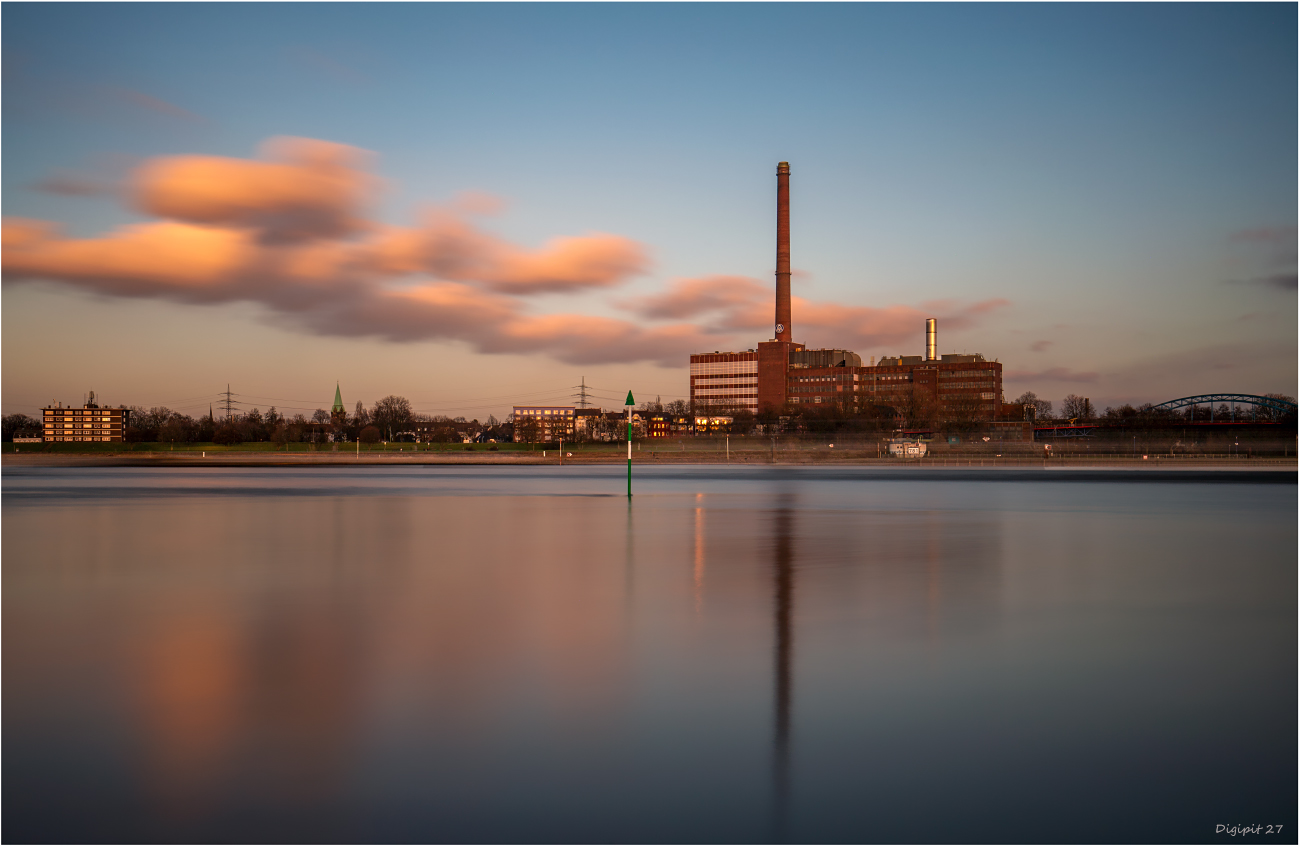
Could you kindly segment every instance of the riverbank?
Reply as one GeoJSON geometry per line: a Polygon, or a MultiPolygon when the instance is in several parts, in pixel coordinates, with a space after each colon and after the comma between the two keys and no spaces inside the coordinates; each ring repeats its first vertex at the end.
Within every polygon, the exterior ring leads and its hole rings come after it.
{"type": "MultiPolygon", "coordinates": [[[[472,465],[496,466],[623,465],[627,454],[604,451],[571,453],[561,458],[555,450],[532,452],[420,452],[395,450],[357,455],[348,452],[280,453],[226,451],[205,455],[201,452],[72,454],[66,453],[3,453],[2,467],[250,467],[472,465]]],[[[936,468],[1029,468],[1212,469],[1297,470],[1296,457],[1173,456],[1071,455],[1047,459],[1028,457],[933,456],[920,459],[883,458],[853,451],[753,451],[683,451],[666,450],[633,452],[634,466],[683,465],[721,465],[840,466],[936,468]]]]}

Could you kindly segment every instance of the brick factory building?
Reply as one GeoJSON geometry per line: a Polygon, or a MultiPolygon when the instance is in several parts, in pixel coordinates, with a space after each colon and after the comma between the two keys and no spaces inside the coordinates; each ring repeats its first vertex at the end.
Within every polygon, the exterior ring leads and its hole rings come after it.
{"type": "Polygon", "coordinates": [[[693,408],[699,409],[711,406],[717,406],[729,409],[742,408],[752,412],[758,409],[758,353],[753,349],[742,352],[717,352],[690,355],[690,395],[693,408]]]}
{"type": "Polygon", "coordinates": [[[979,354],[937,354],[937,321],[926,320],[926,355],[886,357],[865,366],[857,353],[841,349],[810,349],[793,340],[790,286],[789,164],[781,161],[778,168],[775,336],[747,351],[691,354],[690,359],[690,397],[695,412],[728,409],[778,413],[796,406],[838,405],[857,412],[890,408],[897,417],[936,413],[972,420],[991,420],[1006,413],[1002,401],[1002,365],[979,354]]]}
{"type": "Polygon", "coordinates": [[[123,442],[125,429],[129,422],[130,411],[123,407],[115,408],[101,407],[95,403],[95,392],[90,392],[88,400],[81,408],[64,407],[60,404],[42,409],[44,442],[123,442]]]}

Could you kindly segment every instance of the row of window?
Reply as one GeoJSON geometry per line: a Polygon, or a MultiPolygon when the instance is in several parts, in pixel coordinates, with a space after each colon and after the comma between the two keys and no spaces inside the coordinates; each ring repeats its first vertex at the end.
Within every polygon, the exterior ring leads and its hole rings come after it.
{"type": "Polygon", "coordinates": [[[121,423],[47,423],[44,424],[46,429],[61,428],[121,428],[121,423]]]}
{"type": "Polygon", "coordinates": [[[713,381],[697,383],[693,383],[692,387],[698,389],[739,388],[744,388],[757,389],[757,382],[754,380],[729,380],[727,381],[713,381]]]}
{"type": "Polygon", "coordinates": [[[715,375],[757,375],[758,371],[757,359],[743,361],[713,362],[703,363],[691,362],[690,367],[690,373],[691,377],[715,375]]]}

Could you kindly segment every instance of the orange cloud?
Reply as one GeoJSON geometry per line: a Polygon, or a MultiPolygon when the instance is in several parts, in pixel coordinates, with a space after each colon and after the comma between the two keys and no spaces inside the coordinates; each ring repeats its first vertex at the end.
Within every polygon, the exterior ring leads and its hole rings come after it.
{"type": "Polygon", "coordinates": [[[643,246],[625,237],[597,233],[579,237],[556,238],[537,251],[527,251],[478,229],[447,210],[429,210],[421,226],[415,229],[391,228],[383,231],[374,246],[373,259],[377,268],[396,273],[427,273],[442,279],[478,282],[497,291],[515,294],[552,293],[613,286],[649,269],[649,259],[643,246]]]}
{"type": "Polygon", "coordinates": [[[206,156],[182,156],[151,160],[136,171],[132,179],[131,192],[138,207],[147,213],[193,223],[229,226],[256,231],[262,239],[270,242],[342,237],[367,227],[360,214],[377,185],[373,177],[361,169],[369,155],[358,148],[318,140],[282,137],[269,140],[262,150],[269,162],[206,156]]]}
{"type": "Polygon", "coordinates": [[[106,238],[70,240],[59,237],[57,226],[39,221],[7,218],[4,222],[4,274],[11,278],[53,278],[124,296],[138,296],[228,286],[235,271],[247,263],[251,246],[248,236],[239,232],[168,222],[131,225],[106,238]]]}
{"type": "MultiPolygon", "coordinates": [[[[184,155],[146,161],[128,181],[133,204],[158,218],[87,239],[65,237],[54,223],[6,218],[3,227],[3,276],[6,284],[51,280],[107,296],[154,297],[192,303],[252,302],[264,306],[275,320],[326,336],[375,337],[397,342],[452,339],[486,353],[540,353],[568,363],[653,362],[676,367],[690,351],[718,347],[718,335],[768,333],[773,321],[772,285],[747,277],[722,275],[674,281],[664,293],[620,304],[655,324],[588,315],[535,313],[528,298],[541,294],[612,288],[650,268],[646,247],[626,237],[601,233],[556,237],[535,250],[517,245],[474,226],[464,215],[492,213],[500,204],[488,195],[463,194],[448,208],[428,208],[414,227],[388,226],[367,219],[366,210],[380,183],[367,169],[372,155],[352,146],[302,138],[272,138],[257,160],[184,155]]],[[[939,316],[942,327],[961,329],[1007,302],[934,303],[926,313],[910,306],[854,307],[794,298],[795,328],[802,341],[857,349],[917,339],[926,316],[939,316]]]]}

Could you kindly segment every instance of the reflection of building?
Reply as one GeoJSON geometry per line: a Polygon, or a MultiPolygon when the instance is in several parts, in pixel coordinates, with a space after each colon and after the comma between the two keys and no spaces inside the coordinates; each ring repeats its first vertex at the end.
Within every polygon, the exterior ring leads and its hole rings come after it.
{"type": "Polygon", "coordinates": [[[557,440],[572,439],[575,432],[575,406],[514,406],[513,411],[515,442],[544,442],[557,440]]]}
{"type": "Polygon", "coordinates": [[[866,367],[856,353],[841,349],[810,349],[793,340],[790,286],[789,164],[778,164],[776,306],[773,338],[758,344],[756,350],[694,354],[690,356],[691,400],[696,413],[709,408],[780,412],[794,406],[834,405],[861,412],[876,407],[889,408],[900,417],[942,416],[969,421],[989,420],[1002,415],[1002,365],[978,354],[938,355],[936,320],[926,320],[926,355],[886,357],[866,367]]]}
{"type": "Polygon", "coordinates": [[[123,408],[102,408],[95,404],[95,396],[92,391],[85,405],[79,409],[59,405],[42,408],[43,424],[43,441],[48,442],[78,441],[83,442],[120,442],[124,440],[124,430],[129,421],[130,410],[123,408]]]}

